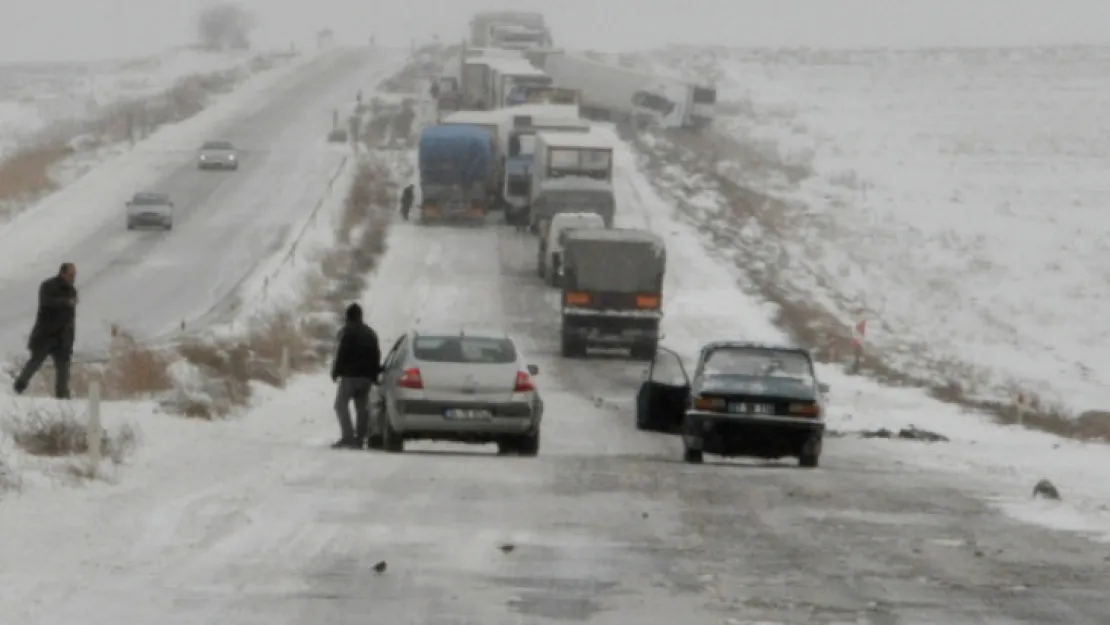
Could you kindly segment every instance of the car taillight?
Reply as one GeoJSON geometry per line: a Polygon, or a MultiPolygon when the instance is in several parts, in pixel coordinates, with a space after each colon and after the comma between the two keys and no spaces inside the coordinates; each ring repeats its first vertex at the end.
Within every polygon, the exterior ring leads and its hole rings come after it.
{"type": "Polygon", "coordinates": [[[820,405],[816,403],[794,403],[789,405],[788,409],[791,414],[806,417],[820,417],[821,413],[820,405]]]}
{"type": "Polygon", "coordinates": [[[535,391],[535,386],[529,374],[525,372],[521,371],[516,374],[514,389],[514,393],[535,391]]]}
{"type": "Polygon", "coordinates": [[[398,386],[402,388],[413,389],[424,389],[420,370],[417,368],[411,368],[404,371],[398,380],[398,386]]]}
{"type": "Polygon", "coordinates": [[[719,398],[694,397],[694,408],[698,410],[711,411],[724,411],[727,406],[727,402],[723,399],[719,398]]]}

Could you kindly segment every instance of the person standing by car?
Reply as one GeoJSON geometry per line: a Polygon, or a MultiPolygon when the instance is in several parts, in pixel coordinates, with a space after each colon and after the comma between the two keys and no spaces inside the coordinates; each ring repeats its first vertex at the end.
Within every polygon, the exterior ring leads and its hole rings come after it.
{"type": "Polygon", "coordinates": [[[414,201],[414,184],[410,184],[403,189],[401,200],[401,213],[404,220],[408,221],[412,205],[414,201]]]}
{"type": "Polygon", "coordinates": [[[356,302],[347,307],[345,324],[338,334],[338,345],[331,371],[332,380],[338,384],[334,406],[341,429],[341,438],[331,447],[360,449],[368,437],[370,428],[369,397],[372,384],[376,381],[380,372],[381,353],[377,333],[363,321],[363,310],[356,302]],[[349,407],[352,400],[355,406],[356,422],[353,426],[349,407]]]}
{"type": "Polygon", "coordinates": [[[68,399],[70,395],[69,386],[70,370],[75,333],[76,309],[78,295],[75,287],[76,269],[74,262],[66,262],[61,265],[57,275],[42,282],[39,289],[38,309],[28,344],[31,354],[29,359],[15,381],[14,390],[18,395],[23,393],[48,356],[52,359],[55,369],[55,396],[59,399],[68,399]]]}

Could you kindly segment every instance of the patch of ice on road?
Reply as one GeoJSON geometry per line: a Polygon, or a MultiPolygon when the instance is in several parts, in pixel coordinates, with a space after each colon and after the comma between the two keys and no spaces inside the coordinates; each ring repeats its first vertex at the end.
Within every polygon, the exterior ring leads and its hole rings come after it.
{"type": "MultiPolygon", "coordinates": [[[[833,430],[850,431],[878,428],[897,429],[913,425],[949,436],[953,442],[932,444],[898,440],[874,440],[853,449],[873,450],[876,463],[900,462],[953,476],[954,481],[988,497],[1004,497],[1029,501],[1034,483],[1046,477],[1060,488],[1064,501],[1042,504],[1069,512],[1056,517],[1015,514],[1018,519],[1048,524],[1071,513],[1110,534],[1110,482],[1104,478],[1110,470],[1110,448],[1100,444],[1085,444],[1015,427],[997,425],[985,417],[932,399],[920,390],[888,388],[868,379],[846,375],[838,367],[818,366],[820,378],[831,385],[828,424],[833,430]]],[[[618,204],[624,208],[617,221],[624,227],[649,227],[663,237],[667,245],[669,262],[664,290],[664,344],[691,358],[704,342],[725,337],[773,342],[783,340],[785,335],[770,322],[770,308],[738,288],[745,280],[712,244],[675,216],[673,207],[658,195],[642,172],[638,171],[633,150],[609,129],[602,127],[617,147],[614,157],[618,204]]],[[[1002,507],[1003,511],[1014,513],[1017,509],[1002,507]]]]}

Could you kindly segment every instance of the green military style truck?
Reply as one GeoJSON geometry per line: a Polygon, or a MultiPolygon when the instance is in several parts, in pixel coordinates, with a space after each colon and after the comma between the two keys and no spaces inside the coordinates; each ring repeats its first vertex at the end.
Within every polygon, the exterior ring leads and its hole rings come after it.
{"type": "Polygon", "coordinates": [[[561,330],[561,352],[564,357],[585,357],[589,346],[629,349],[631,358],[649,360],[654,356],[659,338],[663,283],[666,265],[666,252],[664,243],[658,235],[646,230],[621,228],[606,229],[574,229],[566,233],[561,267],[562,301],[561,330]]]}

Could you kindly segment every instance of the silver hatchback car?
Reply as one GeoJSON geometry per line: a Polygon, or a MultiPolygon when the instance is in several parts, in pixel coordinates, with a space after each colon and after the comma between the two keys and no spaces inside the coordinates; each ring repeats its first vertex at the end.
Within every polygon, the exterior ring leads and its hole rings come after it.
{"type": "Polygon", "coordinates": [[[224,140],[206,141],[199,150],[197,163],[199,169],[226,169],[237,170],[239,165],[239,159],[237,150],[231,142],[224,140]]]}
{"type": "Polygon", "coordinates": [[[381,384],[375,386],[372,404],[375,408],[374,431],[370,438],[370,447],[402,453],[405,440],[430,440],[481,444],[496,443],[500,454],[538,455],[543,404],[532,377],[539,374],[538,367],[525,363],[514,340],[504,332],[460,330],[431,331],[413,329],[399,338],[384,358],[381,384]]]}

